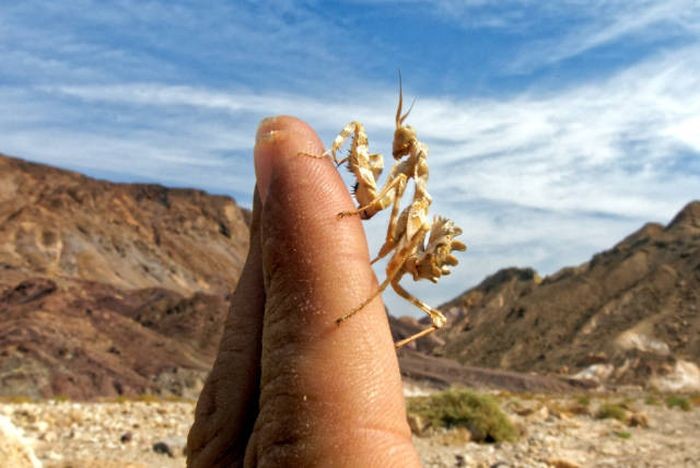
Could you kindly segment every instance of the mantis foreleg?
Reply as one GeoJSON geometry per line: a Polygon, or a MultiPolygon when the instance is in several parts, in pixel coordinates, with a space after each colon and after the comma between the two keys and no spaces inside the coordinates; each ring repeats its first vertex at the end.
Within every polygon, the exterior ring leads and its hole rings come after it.
{"type": "Polygon", "coordinates": [[[376,197],[365,205],[353,211],[346,211],[338,213],[338,218],[363,214],[368,218],[392,204],[397,204],[405,190],[407,182],[407,175],[400,173],[394,178],[386,183],[385,185],[376,197]]]}

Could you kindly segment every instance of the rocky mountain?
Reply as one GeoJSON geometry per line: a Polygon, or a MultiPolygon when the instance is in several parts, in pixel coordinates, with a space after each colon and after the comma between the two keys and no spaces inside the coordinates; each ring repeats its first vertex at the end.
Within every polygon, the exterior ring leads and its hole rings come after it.
{"type": "Polygon", "coordinates": [[[161,287],[185,294],[202,291],[218,294],[227,292],[238,278],[247,250],[247,226],[245,213],[229,197],[209,195],[202,191],[186,189],[170,189],[156,185],[132,184],[116,184],[97,180],[75,173],[6,157],[0,156],[0,269],[4,270],[0,280],[37,275],[80,279],[108,284],[121,288],[161,287]]]}
{"type": "Polygon", "coordinates": [[[227,306],[226,296],[236,285],[248,247],[248,213],[228,197],[210,195],[198,190],[170,189],[155,185],[109,183],[73,173],[0,155],[0,394],[39,396],[63,395],[73,398],[151,392],[185,394],[196,393],[213,360],[227,306]]]}
{"type": "MultiPolygon", "coordinates": [[[[201,191],[140,184],[116,184],[0,155],[0,395],[63,396],[75,399],[147,392],[195,396],[213,360],[227,309],[228,296],[237,282],[247,252],[249,212],[227,197],[210,195],[201,191]]],[[[581,266],[565,269],[543,280],[533,269],[503,269],[441,307],[449,318],[448,327],[399,353],[403,376],[444,386],[454,383],[519,390],[560,392],[589,386],[592,379],[676,389],[700,384],[700,202],[692,202],[667,227],[651,223],[581,266]]],[[[426,325],[412,317],[389,318],[394,338],[405,337],[426,325]]]]}
{"type": "Polygon", "coordinates": [[[431,342],[420,344],[426,352],[456,359],[464,364],[517,371],[553,372],[619,383],[649,385],[665,390],[700,389],[700,228],[700,202],[696,201],[688,205],[666,226],[650,222],[614,246],[581,265],[564,269],[543,279],[532,269],[513,268],[501,270],[441,307],[449,318],[449,325],[431,342]]]}

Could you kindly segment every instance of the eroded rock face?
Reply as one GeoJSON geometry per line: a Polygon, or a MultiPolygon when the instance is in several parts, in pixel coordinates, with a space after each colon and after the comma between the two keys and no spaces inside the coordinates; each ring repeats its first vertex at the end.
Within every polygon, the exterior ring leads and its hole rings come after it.
{"type": "Polygon", "coordinates": [[[247,229],[248,216],[231,198],[211,195],[199,190],[173,189],[155,185],[109,183],[69,172],[0,155],[0,284],[9,277],[33,276],[62,277],[98,282],[124,289],[159,287],[187,295],[202,291],[213,294],[226,294],[237,281],[248,246],[247,229]]]}
{"type": "Polygon", "coordinates": [[[74,399],[147,392],[195,397],[214,358],[227,309],[228,295],[236,285],[247,250],[249,214],[228,197],[209,195],[201,191],[135,184],[116,184],[95,180],[81,175],[0,155],[0,395],[21,395],[37,397],[64,396],[74,399]]]}
{"type": "Polygon", "coordinates": [[[63,396],[73,399],[86,399],[98,396],[150,393],[196,397],[215,355],[228,307],[226,297],[201,293],[186,297],[172,291],[153,289],[126,291],[100,284],[64,280],[63,286],[46,290],[47,279],[33,278],[23,281],[0,297],[0,395],[21,395],[33,397],[63,396]],[[43,291],[29,300],[17,291],[43,291]]]}
{"type": "Polygon", "coordinates": [[[667,226],[649,223],[610,249],[594,256],[589,262],[576,267],[565,268],[542,281],[532,269],[509,269],[500,271],[440,308],[451,317],[446,328],[437,335],[446,344],[430,349],[434,353],[456,359],[465,364],[521,371],[560,372],[590,376],[606,381],[680,389],[696,381],[695,371],[700,363],[700,201],[689,203],[667,226]]]}

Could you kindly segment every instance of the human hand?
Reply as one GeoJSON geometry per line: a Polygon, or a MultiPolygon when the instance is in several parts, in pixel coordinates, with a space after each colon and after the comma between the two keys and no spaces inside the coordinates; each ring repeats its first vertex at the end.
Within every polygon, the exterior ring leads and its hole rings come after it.
{"type": "Polygon", "coordinates": [[[298,153],[322,154],[324,145],[306,124],[290,116],[263,120],[258,130],[255,153],[257,187],[254,200],[248,257],[232,301],[216,362],[197,403],[195,421],[188,437],[188,465],[192,467],[231,466],[420,466],[407,424],[398,363],[381,298],[377,298],[339,328],[334,320],[360,303],[379,286],[370,265],[367,243],[358,217],[337,221],[336,213],[354,208],[352,200],[335,167],[326,160],[303,157],[298,153]]]}

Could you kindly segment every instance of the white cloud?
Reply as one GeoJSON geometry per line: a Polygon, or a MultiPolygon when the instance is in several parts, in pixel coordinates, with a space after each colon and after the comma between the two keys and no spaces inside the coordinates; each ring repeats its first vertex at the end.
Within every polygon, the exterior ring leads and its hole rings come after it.
{"type": "Polygon", "coordinates": [[[696,115],[683,120],[674,124],[671,124],[666,130],[668,136],[686,144],[692,150],[697,151],[700,147],[700,116],[696,115]]]}

